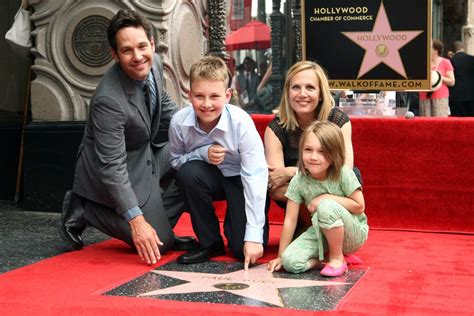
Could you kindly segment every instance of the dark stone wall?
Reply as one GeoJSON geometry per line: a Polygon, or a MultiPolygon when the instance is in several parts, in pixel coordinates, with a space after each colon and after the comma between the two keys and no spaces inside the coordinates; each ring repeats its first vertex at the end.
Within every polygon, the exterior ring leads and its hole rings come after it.
{"type": "Polygon", "coordinates": [[[449,50],[453,50],[453,42],[462,40],[462,29],[465,24],[467,20],[467,0],[445,0],[443,3],[443,41],[445,45],[444,53],[445,57],[448,51],[449,50]]]}
{"type": "Polygon", "coordinates": [[[75,159],[78,147],[81,141],[85,125],[85,122],[34,122],[27,125],[24,132],[24,151],[22,196],[19,205],[24,209],[31,211],[56,212],[60,212],[63,198],[65,191],[72,187],[75,164],[75,159]]]}

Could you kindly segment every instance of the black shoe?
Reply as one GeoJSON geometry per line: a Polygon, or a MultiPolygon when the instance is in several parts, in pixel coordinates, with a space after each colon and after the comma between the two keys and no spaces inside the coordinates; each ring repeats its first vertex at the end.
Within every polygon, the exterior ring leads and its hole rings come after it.
{"type": "Polygon", "coordinates": [[[199,244],[195,238],[191,236],[175,236],[174,241],[174,250],[183,251],[198,250],[199,248],[199,244]]]}
{"type": "Polygon", "coordinates": [[[87,223],[83,216],[84,212],[83,204],[81,198],[79,197],[71,191],[67,191],[63,200],[61,222],[59,228],[59,232],[61,237],[67,244],[69,250],[80,250],[83,246],[83,241],[81,236],[84,230],[87,226],[87,223]]]}
{"type": "Polygon", "coordinates": [[[177,258],[177,262],[180,264],[189,264],[200,263],[205,262],[214,257],[224,255],[225,251],[224,245],[222,241],[215,243],[207,248],[198,250],[190,251],[182,255],[177,258]]]}

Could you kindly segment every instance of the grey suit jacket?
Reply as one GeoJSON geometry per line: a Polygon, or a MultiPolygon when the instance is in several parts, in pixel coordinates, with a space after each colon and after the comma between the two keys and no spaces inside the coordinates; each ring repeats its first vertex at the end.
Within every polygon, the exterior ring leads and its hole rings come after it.
{"type": "Polygon", "coordinates": [[[167,143],[167,132],[171,118],[177,107],[163,87],[162,65],[159,56],[155,54],[152,69],[157,87],[157,112],[151,120],[151,110],[145,103],[144,95],[138,83],[123,72],[118,63],[111,67],[104,75],[91,100],[89,117],[83,138],[78,150],[73,189],[75,193],[88,199],[115,209],[120,215],[135,206],[142,206],[149,198],[151,194],[161,194],[158,189],[151,193],[151,181],[159,181],[159,174],[157,158],[157,152],[167,143]]]}

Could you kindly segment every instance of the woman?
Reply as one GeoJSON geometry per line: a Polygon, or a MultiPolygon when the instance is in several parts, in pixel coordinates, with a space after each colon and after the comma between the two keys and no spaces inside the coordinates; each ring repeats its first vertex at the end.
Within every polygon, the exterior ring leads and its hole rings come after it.
{"type": "Polygon", "coordinates": [[[438,90],[427,92],[419,92],[419,106],[420,116],[445,117],[449,116],[449,91],[448,87],[454,86],[455,82],[453,67],[449,59],[441,57],[443,51],[444,45],[440,40],[433,40],[431,56],[431,70],[440,72],[442,83],[438,90]]]}
{"type": "MultiPolygon", "coordinates": [[[[334,105],[334,101],[331,95],[327,78],[322,68],[316,63],[309,61],[302,61],[293,65],[289,70],[286,77],[283,94],[278,109],[278,113],[266,129],[264,135],[265,153],[269,170],[269,189],[271,198],[277,202],[281,207],[285,207],[287,199],[285,195],[290,181],[297,171],[298,151],[299,141],[303,130],[316,120],[333,122],[340,127],[343,134],[345,145],[345,163],[348,167],[353,168],[353,150],[351,137],[352,129],[349,117],[334,105]]],[[[299,219],[304,229],[309,223],[309,212],[299,212],[307,216],[299,219]]],[[[359,177],[358,170],[355,170],[359,177]]]]}

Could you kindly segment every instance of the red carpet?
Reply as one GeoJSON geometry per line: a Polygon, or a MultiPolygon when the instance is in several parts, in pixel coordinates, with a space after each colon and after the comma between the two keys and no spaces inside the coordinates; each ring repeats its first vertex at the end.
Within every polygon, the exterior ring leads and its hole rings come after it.
{"type": "MultiPolygon", "coordinates": [[[[359,315],[474,315],[474,273],[472,269],[474,254],[474,118],[458,119],[430,119],[416,118],[412,120],[399,119],[352,118],[355,163],[362,171],[367,214],[371,229],[368,241],[358,253],[370,270],[352,289],[336,309],[338,314],[359,315]]],[[[253,315],[270,314],[310,314],[301,311],[267,308],[180,302],[139,298],[105,296],[101,294],[153,269],[140,263],[136,254],[118,241],[108,241],[77,252],[62,255],[0,275],[0,315],[167,315],[220,315],[243,314],[253,315]]],[[[271,242],[262,263],[274,257],[277,251],[283,213],[275,204],[270,211],[271,229],[271,242]]],[[[188,217],[183,217],[175,231],[181,235],[191,234],[191,227],[188,217]]],[[[257,127],[262,134],[272,115],[253,115],[257,127]]],[[[171,253],[164,256],[162,263],[174,260],[180,253],[171,253]]],[[[222,215],[225,205],[221,203],[218,210],[222,215]]]]}
{"type": "MultiPolygon", "coordinates": [[[[270,314],[310,314],[294,310],[180,302],[141,298],[102,296],[102,293],[153,269],[140,263],[137,256],[120,242],[112,240],[88,247],[83,250],[58,256],[29,266],[0,275],[0,315],[160,315],[218,315],[245,314],[253,315],[270,314]]],[[[370,231],[369,241],[358,253],[370,270],[349,293],[337,309],[337,314],[390,315],[453,315],[471,315],[474,308],[474,295],[471,288],[474,281],[472,266],[474,259],[474,237],[469,235],[382,231],[370,231]]],[[[281,226],[271,226],[271,245],[262,263],[275,255],[281,226]]],[[[184,217],[177,227],[177,234],[190,234],[189,218],[184,217]]],[[[175,259],[179,252],[164,255],[162,263],[175,259]]]]}

